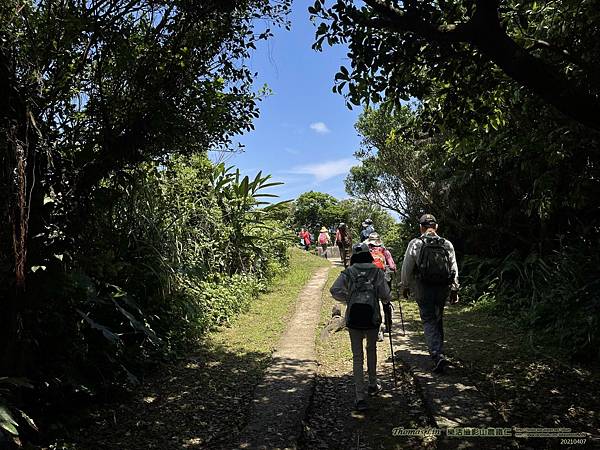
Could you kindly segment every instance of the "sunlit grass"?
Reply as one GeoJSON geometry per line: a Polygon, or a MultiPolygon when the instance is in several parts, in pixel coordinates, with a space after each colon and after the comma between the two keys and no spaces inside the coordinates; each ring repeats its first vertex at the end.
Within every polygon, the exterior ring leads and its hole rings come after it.
{"type": "Polygon", "coordinates": [[[248,312],[237,317],[228,328],[224,328],[211,334],[209,338],[213,343],[227,347],[233,351],[241,353],[253,352],[270,354],[275,350],[279,337],[285,329],[287,323],[294,311],[293,307],[300,292],[318,268],[327,266],[329,263],[325,260],[293,247],[289,252],[290,262],[288,269],[274,281],[272,289],[253,302],[248,312]]]}
{"type": "Polygon", "coordinates": [[[316,332],[316,344],[318,361],[321,366],[323,371],[327,372],[333,370],[346,371],[352,369],[352,355],[348,333],[345,329],[336,333],[331,334],[328,339],[322,341],[320,337],[321,332],[331,318],[331,313],[333,305],[339,305],[344,313],[345,305],[333,299],[329,292],[330,287],[335,281],[343,269],[342,267],[335,267],[330,270],[328,278],[323,294],[323,301],[321,310],[319,323],[316,332]]]}

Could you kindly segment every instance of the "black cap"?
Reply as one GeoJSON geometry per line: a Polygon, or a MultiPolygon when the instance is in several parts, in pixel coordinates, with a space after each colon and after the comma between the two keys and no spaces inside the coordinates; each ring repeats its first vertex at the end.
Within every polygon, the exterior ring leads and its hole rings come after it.
{"type": "Polygon", "coordinates": [[[423,214],[419,220],[419,223],[422,225],[433,225],[437,224],[437,221],[435,217],[431,214],[423,214]]]}
{"type": "Polygon", "coordinates": [[[367,244],[365,243],[358,243],[360,244],[355,244],[352,249],[352,254],[355,255],[366,253],[370,254],[370,250],[367,244]]]}

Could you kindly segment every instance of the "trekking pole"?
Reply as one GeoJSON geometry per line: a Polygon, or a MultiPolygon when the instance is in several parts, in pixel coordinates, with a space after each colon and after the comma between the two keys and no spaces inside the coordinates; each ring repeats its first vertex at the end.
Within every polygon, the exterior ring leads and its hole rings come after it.
{"type": "Polygon", "coordinates": [[[397,380],[395,364],[395,355],[393,347],[392,338],[392,316],[391,318],[392,312],[391,305],[387,303],[384,307],[384,313],[386,324],[388,331],[391,353],[393,369],[394,386],[397,387],[397,380]]]}

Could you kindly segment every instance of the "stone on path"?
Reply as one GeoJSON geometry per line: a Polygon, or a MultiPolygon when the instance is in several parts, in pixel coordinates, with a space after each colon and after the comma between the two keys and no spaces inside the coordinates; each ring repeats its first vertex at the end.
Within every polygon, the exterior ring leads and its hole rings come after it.
{"type": "Polygon", "coordinates": [[[256,387],[250,421],[242,432],[239,441],[239,448],[250,449],[294,449],[301,432],[301,423],[310,398],[314,376],[316,371],[315,332],[320,316],[323,289],[327,280],[329,266],[318,270],[300,293],[295,308],[295,312],[279,342],[276,352],[262,382],[256,387]]]}

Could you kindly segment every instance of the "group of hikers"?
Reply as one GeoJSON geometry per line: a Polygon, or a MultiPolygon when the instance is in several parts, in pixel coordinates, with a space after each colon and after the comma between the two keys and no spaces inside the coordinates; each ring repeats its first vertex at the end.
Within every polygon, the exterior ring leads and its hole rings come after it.
{"type": "MultiPolygon", "coordinates": [[[[345,254],[349,255],[352,241],[345,223],[340,223],[335,233],[335,244],[339,247],[341,258],[345,265],[345,267],[349,260],[349,256],[346,260],[345,254]]],[[[319,231],[317,242],[317,247],[321,256],[328,258],[328,248],[331,244],[330,234],[334,230],[328,230],[324,225],[319,231]]],[[[298,234],[300,241],[300,246],[308,251],[315,238],[307,229],[303,227],[298,234]]]]}
{"type": "MultiPolygon", "coordinates": [[[[353,375],[355,387],[355,408],[360,411],[368,409],[366,395],[376,395],[383,389],[377,377],[377,341],[383,341],[383,333],[391,333],[392,298],[391,293],[392,279],[397,267],[390,252],[384,245],[371,220],[367,219],[362,224],[359,243],[353,245],[346,224],[340,223],[336,232],[335,242],[340,250],[340,256],[345,268],[330,288],[332,297],[346,305],[344,321],[349,333],[353,359],[353,375]],[[365,389],[363,365],[365,340],[366,342],[368,384],[365,389]]],[[[437,234],[438,226],[436,218],[430,214],[423,214],[419,220],[420,235],[409,242],[404,257],[400,274],[399,290],[404,298],[413,297],[417,302],[434,373],[443,373],[448,364],[443,352],[444,337],[443,322],[443,313],[446,302],[458,303],[458,269],[454,248],[451,242],[437,234]]],[[[328,230],[323,226],[319,235],[318,242],[326,252],[329,241],[328,230]]]]}
{"type": "MultiPolygon", "coordinates": [[[[339,248],[339,254],[345,268],[349,267],[352,250],[352,238],[346,224],[341,221],[335,231],[335,245],[339,248]]],[[[362,224],[362,229],[360,233],[360,241],[363,242],[369,241],[370,247],[383,247],[379,235],[375,232],[372,219],[368,218],[362,224]]],[[[320,255],[328,259],[328,248],[332,242],[330,236],[334,230],[323,227],[320,228],[316,243],[320,255]]],[[[309,232],[307,228],[302,227],[298,235],[301,247],[308,251],[311,245],[315,240],[314,235],[309,232]]],[[[391,261],[391,266],[395,272],[395,265],[388,250],[387,254],[391,261]]]]}

